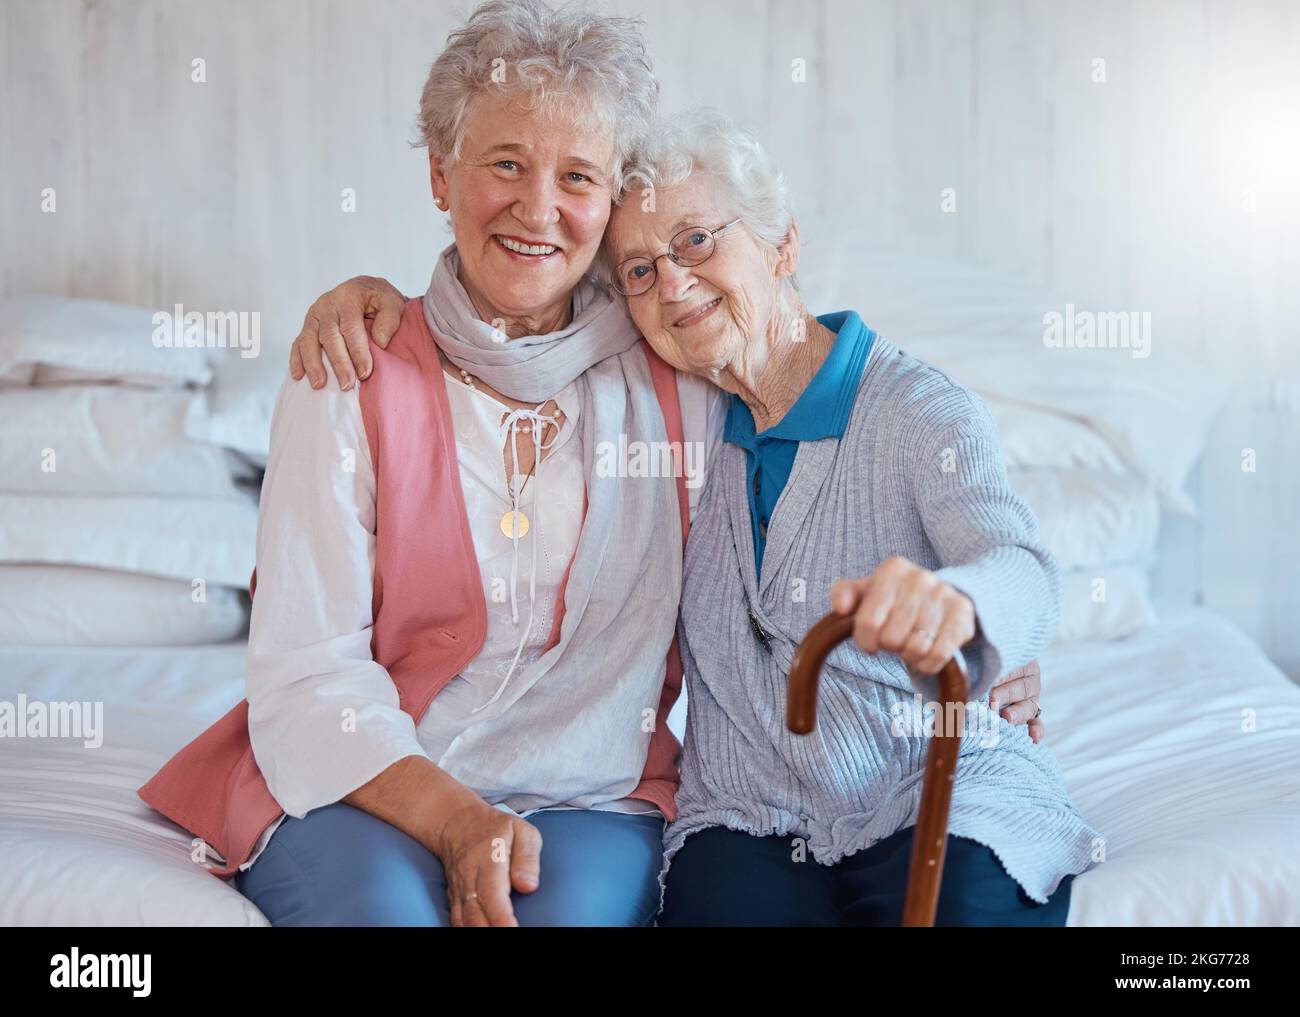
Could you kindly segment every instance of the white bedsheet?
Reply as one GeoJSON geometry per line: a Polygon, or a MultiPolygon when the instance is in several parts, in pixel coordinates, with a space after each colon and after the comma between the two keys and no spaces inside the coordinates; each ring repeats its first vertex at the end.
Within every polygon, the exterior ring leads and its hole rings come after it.
{"type": "MultiPolygon", "coordinates": [[[[1233,626],[1209,612],[1194,610],[1126,641],[1053,648],[1043,661],[1049,745],[1061,761],[1077,806],[1108,838],[1106,861],[1074,881],[1070,925],[1300,924],[1300,699],[1298,690],[1233,626]],[[1254,710],[1258,731],[1242,733],[1242,710],[1254,710]]],[[[175,751],[242,698],[243,642],[209,647],[150,649],[0,648],[0,699],[101,700],[104,704],[104,745],[89,750],[76,740],[0,739],[0,925],[265,925],[264,916],[231,886],[189,861],[189,835],[144,806],[134,791],[175,751]]]]}
{"type": "Polygon", "coordinates": [[[103,701],[103,745],[87,749],[80,740],[0,739],[0,925],[136,926],[141,925],[268,925],[260,911],[230,885],[189,860],[189,835],[145,805],[135,792],[173,753],[242,699],[245,643],[241,640],[223,645],[150,649],[0,648],[0,698],[13,702],[21,691],[31,700],[103,701]]]}
{"type": "Polygon", "coordinates": [[[1300,690],[1234,625],[1207,610],[1186,610],[1135,636],[1109,643],[1064,644],[1047,652],[1042,661],[1047,742],[1060,761],[1075,805],[1107,838],[1107,860],[1075,879],[1068,925],[1300,925],[1300,690]],[[1253,711],[1255,732],[1243,732],[1244,711],[1253,711]]]}

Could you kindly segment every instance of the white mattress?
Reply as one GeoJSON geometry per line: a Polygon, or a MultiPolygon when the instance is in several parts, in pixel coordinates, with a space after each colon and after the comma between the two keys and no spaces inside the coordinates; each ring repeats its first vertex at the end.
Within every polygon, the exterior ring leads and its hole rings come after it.
{"type": "Polygon", "coordinates": [[[189,835],[145,805],[135,791],[175,752],[242,698],[245,645],[242,640],[224,645],[154,649],[0,648],[0,698],[13,702],[21,691],[31,700],[103,701],[103,745],[87,749],[80,740],[0,739],[0,925],[136,926],[141,925],[268,925],[260,911],[230,885],[189,860],[189,835]]]}
{"type": "Polygon", "coordinates": [[[1068,925],[1300,925],[1300,690],[1234,625],[1207,610],[1188,610],[1126,640],[1055,647],[1042,658],[1047,743],[1060,761],[1075,805],[1107,839],[1107,860],[1075,879],[1068,925]],[[1255,732],[1243,732],[1243,711],[1254,711],[1255,732]]]}
{"type": "MultiPolygon", "coordinates": [[[[1108,838],[1106,861],[1074,881],[1070,925],[1181,924],[1300,924],[1300,704],[1300,692],[1234,626],[1207,612],[1196,610],[1124,642],[1056,647],[1043,659],[1048,742],[1061,761],[1077,806],[1108,838]],[[1255,710],[1258,731],[1242,734],[1242,709],[1255,710]]],[[[87,750],[79,740],[0,739],[0,925],[266,925],[263,915],[228,884],[188,860],[189,836],[141,803],[134,791],[173,753],[242,697],[243,643],[220,646],[137,650],[0,649],[0,699],[103,700],[105,733],[102,747],[87,750]]]]}

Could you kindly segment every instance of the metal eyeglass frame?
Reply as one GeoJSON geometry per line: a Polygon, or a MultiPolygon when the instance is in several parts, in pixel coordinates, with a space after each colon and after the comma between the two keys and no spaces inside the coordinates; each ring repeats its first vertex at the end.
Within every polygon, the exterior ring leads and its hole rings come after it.
{"type": "Polygon", "coordinates": [[[706,262],[716,250],[716,240],[718,236],[731,227],[743,221],[743,217],[739,217],[715,229],[697,226],[688,226],[677,232],[670,240],[668,251],[651,259],[644,255],[625,259],[615,267],[611,284],[616,291],[625,297],[641,295],[653,289],[657,278],[657,260],[666,256],[679,266],[694,267],[706,262]],[[673,252],[673,246],[679,237],[696,232],[708,233],[714,241],[710,249],[704,257],[693,261],[684,259],[673,252]],[[648,282],[644,289],[629,294],[621,284],[623,266],[635,261],[648,261],[651,268],[651,274],[645,278],[648,282]]]}

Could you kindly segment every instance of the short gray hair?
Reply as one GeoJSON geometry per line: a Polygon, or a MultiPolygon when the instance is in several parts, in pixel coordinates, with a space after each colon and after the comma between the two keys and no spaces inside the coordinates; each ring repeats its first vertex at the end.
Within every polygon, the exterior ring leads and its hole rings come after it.
{"type": "Polygon", "coordinates": [[[572,4],[554,10],[540,0],[490,0],[475,9],[464,26],[450,33],[444,51],[435,59],[422,92],[418,123],[423,146],[453,162],[458,158],[475,101],[488,92],[531,100],[530,107],[552,112],[563,100],[588,102],[613,142],[614,158],[612,186],[616,193],[621,187],[622,169],[634,139],[654,117],[660,89],[645,48],[640,19],[607,15],[572,4]]]}
{"type": "MultiPolygon", "coordinates": [[[[706,174],[719,182],[730,204],[725,211],[729,216],[742,217],[750,231],[771,248],[779,247],[788,237],[793,219],[785,176],[768,155],[755,134],[715,108],[697,107],[654,121],[636,143],[623,172],[622,187],[615,200],[620,205],[627,200],[640,200],[647,192],[679,186],[695,174],[706,174]]],[[[597,263],[597,276],[605,281],[612,277],[612,254],[604,244],[597,263]]],[[[790,281],[796,291],[798,284],[792,275],[790,281]]]]}

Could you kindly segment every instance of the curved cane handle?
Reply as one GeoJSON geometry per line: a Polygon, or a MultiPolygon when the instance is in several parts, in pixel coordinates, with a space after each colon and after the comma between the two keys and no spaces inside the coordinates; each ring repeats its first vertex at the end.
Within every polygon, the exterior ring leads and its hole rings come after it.
{"type": "MultiPolygon", "coordinates": [[[[902,926],[933,926],[936,913],[945,853],[950,802],[969,687],[964,665],[954,656],[939,671],[940,712],[936,719],[936,731],[927,753],[920,808],[914,837],[902,926]],[[960,704],[960,710],[950,710],[949,704],[960,704]],[[946,720],[955,714],[955,724],[946,720]]],[[[787,710],[787,727],[796,734],[808,734],[815,728],[818,681],[826,657],[835,646],[853,634],[854,617],[831,612],[812,626],[795,651],[790,671],[787,710]]]]}

